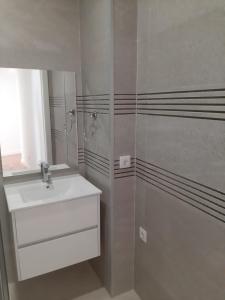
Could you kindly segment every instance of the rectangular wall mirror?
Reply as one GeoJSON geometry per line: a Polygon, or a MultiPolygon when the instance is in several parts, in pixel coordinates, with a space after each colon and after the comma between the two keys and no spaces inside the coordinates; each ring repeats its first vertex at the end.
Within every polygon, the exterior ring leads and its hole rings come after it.
{"type": "Polygon", "coordinates": [[[70,72],[43,70],[25,69],[0,68],[0,133],[1,155],[4,176],[23,174],[37,170],[41,162],[45,161],[52,165],[61,165],[60,168],[68,167],[74,167],[78,166],[77,151],[78,146],[77,133],[76,88],[75,73],[70,72]]]}

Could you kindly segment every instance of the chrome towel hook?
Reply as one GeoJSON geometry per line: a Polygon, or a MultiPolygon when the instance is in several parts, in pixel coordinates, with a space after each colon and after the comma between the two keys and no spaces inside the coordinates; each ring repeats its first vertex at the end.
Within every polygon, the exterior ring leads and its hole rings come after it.
{"type": "Polygon", "coordinates": [[[98,115],[99,114],[95,111],[96,112],[93,112],[89,114],[92,119],[95,120],[97,119],[98,115]]]}
{"type": "Polygon", "coordinates": [[[75,111],[76,113],[75,109],[72,109],[67,112],[65,113],[68,114],[71,116],[75,116],[75,111]]]}

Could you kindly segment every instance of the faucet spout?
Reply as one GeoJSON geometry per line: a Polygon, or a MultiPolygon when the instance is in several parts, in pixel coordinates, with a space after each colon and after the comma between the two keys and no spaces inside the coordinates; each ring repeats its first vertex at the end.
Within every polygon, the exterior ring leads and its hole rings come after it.
{"type": "Polygon", "coordinates": [[[46,162],[41,162],[40,166],[41,168],[41,172],[42,180],[43,182],[49,184],[47,185],[51,184],[52,180],[51,182],[51,172],[49,170],[50,165],[46,162]]]}

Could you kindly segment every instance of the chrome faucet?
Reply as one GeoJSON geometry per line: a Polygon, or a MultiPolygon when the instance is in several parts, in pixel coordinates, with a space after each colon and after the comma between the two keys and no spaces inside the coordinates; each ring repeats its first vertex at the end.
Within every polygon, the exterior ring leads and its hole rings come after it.
{"type": "Polygon", "coordinates": [[[52,183],[51,176],[51,172],[49,170],[50,165],[46,162],[41,162],[40,166],[41,168],[42,181],[45,183],[47,183],[47,185],[50,185],[52,183]]]}

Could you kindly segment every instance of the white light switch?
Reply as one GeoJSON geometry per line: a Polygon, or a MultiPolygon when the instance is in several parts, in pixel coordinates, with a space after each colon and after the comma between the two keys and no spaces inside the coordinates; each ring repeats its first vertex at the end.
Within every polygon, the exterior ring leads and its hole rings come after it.
{"type": "Polygon", "coordinates": [[[129,168],[131,165],[131,156],[129,155],[125,156],[120,156],[120,168],[129,168]]]}

